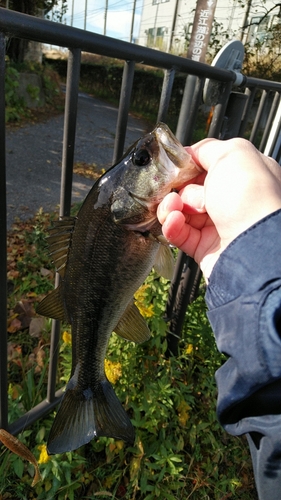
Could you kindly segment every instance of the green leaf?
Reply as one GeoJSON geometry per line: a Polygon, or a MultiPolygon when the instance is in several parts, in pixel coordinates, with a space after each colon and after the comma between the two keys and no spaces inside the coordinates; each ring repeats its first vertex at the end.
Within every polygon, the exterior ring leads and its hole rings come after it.
{"type": "Polygon", "coordinates": [[[22,460],[18,457],[14,460],[13,464],[13,468],[16,475],[21,479],[23,474],[24,468],[24,464],[22,460]]]}
{"type": "Polygon", "coordinates": [[[170,460],[174,462],[182,463],[182,459],[176,456],[171,456],[173,457],[169,457],[169,461],[170,460]]]}

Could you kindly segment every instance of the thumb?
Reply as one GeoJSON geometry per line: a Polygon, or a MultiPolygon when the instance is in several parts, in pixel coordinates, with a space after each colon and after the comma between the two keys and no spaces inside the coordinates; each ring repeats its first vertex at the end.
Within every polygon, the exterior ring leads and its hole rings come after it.
{"type": "Polygon", "coordinates": [[[206,213],[205,203],[205,199],[204,186],[199,185],[195,184],[189,184],[179,193],[181,197],[183,204],[183,212],[188,214],[197,213],[206,213]]]}

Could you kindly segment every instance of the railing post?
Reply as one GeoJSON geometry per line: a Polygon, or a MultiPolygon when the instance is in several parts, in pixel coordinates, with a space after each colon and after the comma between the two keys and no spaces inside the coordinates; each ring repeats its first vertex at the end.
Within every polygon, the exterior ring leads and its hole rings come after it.
{"type": "MultiPolygon", "coordinates": [[[[194,260],[182,252],[179,252],[179,260],[171,286],[166,309],[166,320],[170,321],[169,330],[167,338],[167,356],[174,356],[178,355],[178,343],[180,339],[187,305],[195,299],[198,291],[202,274],[198,266],[194,260]]],[[[183,104],[185,111],[181,113],[182,117],[178,124],[177,135],[178,139],[185,144],[189,138],[184,127],[184,116],[188,110],[187,104],[190,104],[192,117],[192,108],[194,115],[197,111],[198,103],[202,88],[202,82],[199,81],[195,82],[193,78],[186,86],[186,95],[183,104]],[[191,98],[191,90],[193,93],[193,101],[191,98]]],[[[220,100],[216,107],[213,119],[213,126],[209,132],[211,137],[219,136],[224,117],[232,84],[230,81],[226,84],[220,100]]]]}
{"type": "Polygon", "coordinates": [[[178,344],[181,337],[181,332],[183,327],[185,316],[187,306],[197,297],[199,287],[202,274],[200,268],[192,258],[182,252],[180,252],[178,259],[178,267],[177,274],[175,274],[175,279],[171,286],[171,295],[168,300],[165,319],[170,321],[169,329],[167,337],[167,356],[177,356],[179,353],[179,348],[178,344]]]}
{"type": "MultiPolygon", "coordinates": [[[[165,315],[166,321],[170,321],[169,330],[167,337],[167,356],[174,356],[178,355],[178,343],[180,339],[187,305],[195,299],[197,294],[201,279],[201,272],[194,260],[184,253],[179,251],[176,266],[168,297],[165,315]]],[[[195,122],[202,96],[202,91],[205,80],[189,75],[186,82],[177,129],[176,136],[182,144],[190,144],[192,139],[193,125],[195,122]]]]}
{"type": "Polygon", "coordinates": [[[113,166],[123,156],[125,141],[128,118],[134,75],[135,61],[125,61],[123,72],[122,82],[120,96],[116,131],[114,148],[113,159],[113,166]]]}
{"type": "Polygon", "coordinates": [[[233,83],[228,81],[225,85],[219,101],[216,105],[214,111],[213,116],[209,130],[208,137],[213,138],[219,138],[220,133],[222,128],[225,117],[225,113],[227,106],[229,97],[232,87],[233,83]]]}
{"type": "Polygon", "coordinates": [[[60,211],[60,216],[70,216],[72,187],[73,169],[74,153],[78,102],[79,80],[80,76],[81,54],[81,49],[73,49],[69,51],[67,71],[66,94],[65,103],[64,126],[63,148],[62,163],[61,188],[60,211]]]}
{"type": "Polygon", "coordinates": [[[175,74],[175,70],[176,69],[172,68],[168,70],[165,70],[164,77],[161,94],[160,102],[158,111],[157,122],[161,122],[159,121],[165,122],[167,117],[168,109],[170,101],[173,85],[175,74]]]}
{"type": "Polygon", "coordinates": [[[274,98],[271,107],[269,115],[266,124],[261,141],[259,146],[259,150],[263,153],[272,127],[272,125],[279,105],[280,99],[280,94],[279,92],[275,92],[274,98]]]}
{"type": "Polygon", "coordinates": [[[236,92],[231,92],[228,102],[225,114],[226,118],[225,126],[223,127],[223,131],[221,135],[221,139],[226,140],[230,138],[237,137],[239,133],[240,126],[242,117],[245,109],[248,98],[247,94],[236,92]]]}
{"type": "Polygon", "coordinates": [[[249,119],[252,107],[256,93],[256,88],[248,87],[250,88],[246,88],[245,93],[245,94],[248,98],[247,102],[241,122],[239,131],[238,136],[240,137],[244,137],[244,136],[249,119]]]}
{"type": "Polygon", "coordinates": [[[249,140],[253,143],[255,142],[259,129],[260,125],[263,115],[268,98],[268,91],[264,90],[263,90],[259,105],[255,119],[249,140]]]}
{"type": "MultiPolygon", "coordinates": [[[[60,216],[69,216],[71,208],[72,183],[75,139],[77,115],[78,97],[81,57],[81,49],[72,49],[69,53],[67,76],[64,123],[63,151],[62,158],[61,189],[60,206],[60,216]]],[[[49,370],[47,394],[47,401],[51,403],[55,400],[57,365],[58,364],[60,333],[60,323],[57,319],[52,322],[49,370]]],[[[55,287],[59,286],[59,276],[57,272],[55,282],[55,287]]]]}
{"type": "Polygon", "coordinates": [[[202,101],[202,93],[204,82],[204,78],[199,78],[193,75],[188,75],[186,81],[182,102],[177,126],[176,135],[180,142],[185,145],[189,145],[192,139],[192,135],[194,130],[194,126],[199,108],[199,106],[202,101]]]}
{"type": "Polygon", "coordinates": [[[7,237],[7,219],[6,196],[6,165],[5,142],[5,40],[4,35],[0,32],[0,131],[1,129],[0,138],[0,281],[1,285],[0,298],[0,428],[7,428],[8,424],[8,395],[7,391],[8,387],[7,372],[7,245],[6,241],[7,237]]]}

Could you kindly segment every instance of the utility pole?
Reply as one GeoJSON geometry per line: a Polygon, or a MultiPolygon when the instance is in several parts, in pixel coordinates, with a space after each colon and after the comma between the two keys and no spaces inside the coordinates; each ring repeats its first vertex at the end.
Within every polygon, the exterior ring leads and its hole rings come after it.
{"type": "Polygon", "coordinates": [[[176,0],[174,13],[172,25],[171,30],[170,38],[169,43],[167,48],[167,52],[170,52],[172,48],[174,35],[176,23],[177,19],[178,11],[179,0],[176,0]]]}
{"type": "Polygon", "coordinates": [[[134,41],[133,40],[133,36],[134,24],[135,15],[136,5],[136,0],[134,0],[133,6],[132,19],[131,25],[130,38],[130,42],[134,41]]]}
{"type": "Polygon", "coordinates": [[[106,30],[107,20],[108,4],[108,0],[106,0],[105,5],[104,23],[104,30],[103,34],[106,35],[106,30]]]}
{"type": "Polygon", "coordinates": [[[243,40],[248,23],[248,19],[252,3],[252,0],[248,0],[247,4],[247,8],[245,14],[241,31],[240,41],[243,42],[243,40]]]}
{"type": "Polygon", "coordinates": [[[87,0],[85,0],[85,8],[84,23],[84,30],[86,30],[87,20],[87,0]]]}
{"type": "Polygon", "coordinates": [[[155,18],[154,23],[154,38],[153,45],[154,49],[156,45],[156,41],[157,35],[156,37],[157,31],[157,21],[158,15],[159,3],[157,3],[156,10],[155,18]]]}
{"type": "Polygon", "coordinates": [[[74,12],[74,0],[72,0],[72,4],[71,19],[71,26],[73,26],[74,12]]]}

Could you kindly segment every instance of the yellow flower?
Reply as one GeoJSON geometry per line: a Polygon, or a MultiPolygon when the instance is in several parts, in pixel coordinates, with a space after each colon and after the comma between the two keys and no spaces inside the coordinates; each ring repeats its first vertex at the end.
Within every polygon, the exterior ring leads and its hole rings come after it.
{"type": "Polygon", "coordinates": [[[188,344],[187,348],[185,349],[185,353],[188,355],[192,353],[193,351],[193,346],[192,344],[188,344]]]}
{"type": "Polygon", "coordinates": [[[105,371],[106,376],[110,383],[115,384],[122,374],[121,364],[118,362],[112,362],[108,360],[105,359],[104,363],[105,371]]]}
{"type": "Polygon", "coordinates": [[[69,344],[73,343],[72,342],[72,337],[71,333],[67,332],[69,331],[64,331],[62,335],[62,339],[64,343],[69,344]]]}
{"type": "Polygon", "coordinates": [[[182,426],[185,426],[187,421],[189,418],[189,410],[191,409],[189,405],[183,400],[182,400],[178,408],[177,407],[179,421],[182,426]]]}
{"type": "Polygon", "coordinates": [[[231,479],[230,481],[232,485],[236,488],[238,488],[242,486],[242,484],[238,479],[234,478],[235,479],[231,479]]]}
{"type": "Polygon", "coordinates": [[[46,444],[42,444],[44,445],[39,445],[38,448],[40,452],[40,455],[38,460],[38,464],[44,464],[48,462],[51,458],[48,454],[46,444]]]}
{"type": "Polygon", "coordinates": [[[153,316],[154,312],[153,311],[153,304],[149,304],[147,307],[145,304],[146,297],[145,290],[150,287],[149,286],[148,284],[144,284],[135,292],[134,297],[136,301],[135,303],[141,314],[144,318],[148,318],[153,316]]]}
{"type": "Polygon", "coordinates": [[[111,476],[107,476],[104,483],[104,487],[107,488],[111,488],[111,487],[113,484],[115,480],[114,476],[112,474],[111,476]]]}
{"type": "Polygon", "coordinates": [[[136,305],[139,310],[141,314],[144,318],[148,318],[153,316],[153,304],[151,304],[147,307],[142,304],[143,303],[137,302],[136,301],[136,305]]]}

